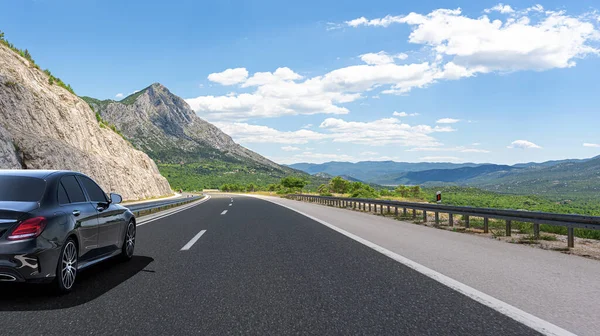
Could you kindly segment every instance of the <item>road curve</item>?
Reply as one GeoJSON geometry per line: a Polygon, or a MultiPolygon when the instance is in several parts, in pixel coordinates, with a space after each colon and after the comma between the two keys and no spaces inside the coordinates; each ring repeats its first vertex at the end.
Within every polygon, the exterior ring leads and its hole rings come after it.
{"type": "Polygon", "coordinates": [[[361,244],[293,211],[259,199],[216,194],[209,201],[139,227],[135,259],[128,263],[108,262],[82,272],[75,292],[58,298],[49,296],[38,286],[1,286],[0,315],[3,330],[12,335],[111,334],[125,333],[138,335],[155,334],[273,334],[278,335],[309,334],[434,335],[536,335],[535,331],[361,244]]]}

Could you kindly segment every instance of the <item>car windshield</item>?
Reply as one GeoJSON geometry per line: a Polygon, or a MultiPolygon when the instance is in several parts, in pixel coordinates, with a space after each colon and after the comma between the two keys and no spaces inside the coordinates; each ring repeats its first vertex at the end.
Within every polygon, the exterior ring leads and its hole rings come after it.
{"type": "Polygon", "coordinates": [[[0,201],[29,202],[36,202],[41,199],[45,190],[46,183],[43,179],[29,177],[17,176],[0,176],[0,201]]]}

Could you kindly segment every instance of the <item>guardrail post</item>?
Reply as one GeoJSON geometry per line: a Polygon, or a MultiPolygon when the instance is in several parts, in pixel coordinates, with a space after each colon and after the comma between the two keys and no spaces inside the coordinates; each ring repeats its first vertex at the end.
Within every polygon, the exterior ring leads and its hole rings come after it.
{"type": "Polygon", "coordinates": [[[423,223],[426,223],[427,221],[427,213],[424,209],[423,211],[423,223]]]}
{"type": "Polygon", "coordinates": [[[369,203],[368,206],[368,211],[371,212],[371,203],[369,203]]]}
{"type": "Polygon", "coordinates": [[[388,205],[387,208],[387,213],[390,213],[390,205],[388,205]]]}
{"type": "Polygon", "coordinates": [[[533,232],[535,240],[540,238],[540,224],[538,223],[533,223],[533,232]]]}
{"type": "Polygon", "coordinates": [[[356,202],[354,201],[352,201],[352,207],[355,211],[356,207],[356,202]]]}
{"type": "Polygon", "coordinates": [[[470,228],[470,218],[469,216],[465,216],[465,228],[470,228]]]}
{"type": "Polygon", "coordinates": [[[484,217],[484,233],[488,233],[489,231],[489,219],[486,217],[484,217]]]}
{"type": "Polygon", "coordinates": [[[416,219],[417,215],[416,213],[416,209],[413,209],[412,212],[413,214],[412,215],[413,219],[416,219]]]}
{"type": "Polygon", "coordinates": [[[512,221],[510,220],[506,220],[506,236],[511,236],[511,227],[512,221]]]}
{"type": "Polygon", "coordinates": [[[398,217],[398,208],[396,205],[395,210],[395,217],[398,217]]]}
{"type": "Polygon", "coordinates": [[[436,225],[439,225],[440,221],[439,216],[439,212],[435,212],[435,221],[436,225]]]}
{"type": "Polygon", "coordinates": [[[453,214],[451,213],[447,214],[449,215],[449,226],[454,226],[453,214]]]}
{"type": "Polygon", "coordinates": [[[380,214],[383,215],[384,215],[384,209],[383,211],[384,207],[383,205],[379,205],[380,210],[380,214]]]}
{"type": "Polygon", "coordinates": [[[568,248],[574,248],[574,229],[573,227],[569,227],[568,229],[567,227],[568,233],[567,241],[568,243],[568,248]]]}
{"type": "Polygon", "coordinates": [[[407,208],[403,208],[403,216],[406,217],[407,215],[407,208]]]}

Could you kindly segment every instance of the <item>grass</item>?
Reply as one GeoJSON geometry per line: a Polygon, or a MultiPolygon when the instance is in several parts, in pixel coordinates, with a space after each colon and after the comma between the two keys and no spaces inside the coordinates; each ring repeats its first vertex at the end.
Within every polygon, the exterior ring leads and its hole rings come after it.
{"type": "MultiPolygon", "coordinates": [[[[31,66],[39,70],[41,70],[39,66],[35,62],[28,50],[26,49],[23,50],[16,47],[11,43],[5,39],[5,34],[0,30],[0,44],[4,45],[28,61],[31,66]]],[[[62,87],[71,93],[75,95],[74,91],[70,85],[63,82],[60,78],[53,76],[49,69],[43,71],[48,77],[48,82],[51,86],[55,84],[62,87]]]]}

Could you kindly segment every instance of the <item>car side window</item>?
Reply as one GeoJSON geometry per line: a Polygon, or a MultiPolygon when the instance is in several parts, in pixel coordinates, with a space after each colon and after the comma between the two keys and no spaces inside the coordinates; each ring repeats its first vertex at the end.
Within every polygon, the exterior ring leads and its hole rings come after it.
{"type": "Polygon", "coordinates": [[[62,183],[60,181],[58,184],[58,200],[59,204],[66,204],[70,203],[70,201],[67,194],[65,189],[62,183]]]}
{"type": "Polygon", "coordinates": [[[71,203],[87,202],[86,201],[85,195],[80,185],[74,176],[65,176],[61,178],[61,184],[63,185],[67,195],[71,203]]]}
{"type": "Polygon", "coordinates": [[[103,191],[94,181],[89,178],[82,176],[78,176],[79,181],[80,181],[86,190],[91,201],[94,202],[107,202],[106,194],[103,191]]]}

